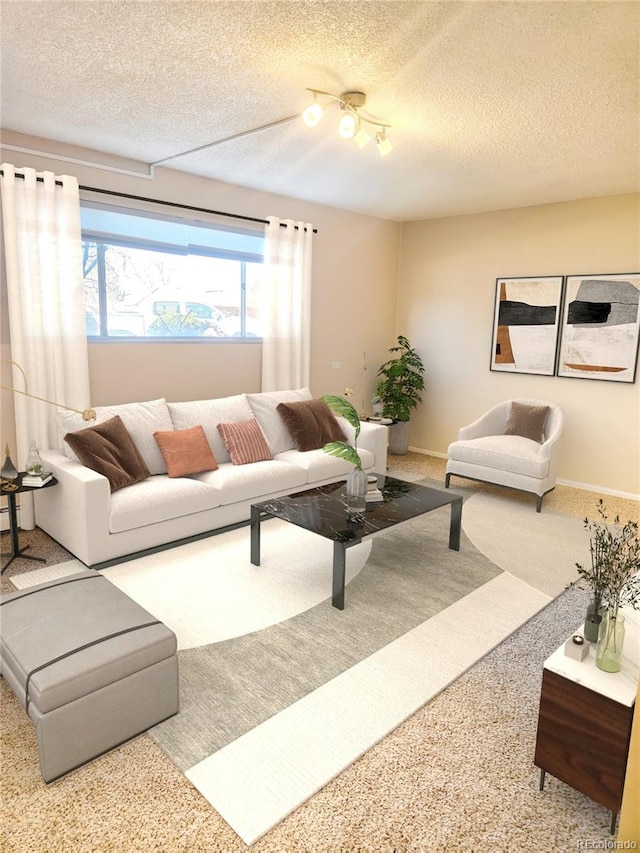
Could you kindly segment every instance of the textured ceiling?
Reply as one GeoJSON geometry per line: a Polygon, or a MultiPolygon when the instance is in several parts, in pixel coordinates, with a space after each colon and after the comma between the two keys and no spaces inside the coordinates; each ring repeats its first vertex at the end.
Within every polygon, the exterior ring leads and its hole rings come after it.
{"type": "Polygon", "coordinates": [[[358,0],[347,2],[264,2],[252,0],[48,1],[2,0],[2,128],[150,163],[301,112],[309,103],[306,86],[338,94],[357,89],[367,93],[367,111],[391,123],[392,153],[381,159],[372,143],[363,150],[337,136],[338,109],[334,107],[313,131],[297,120],[166,163],[167,167],[401,221],[638,191],[639,183],[640,3],[536,0],[532,2],[417,2],[358,0]]]}

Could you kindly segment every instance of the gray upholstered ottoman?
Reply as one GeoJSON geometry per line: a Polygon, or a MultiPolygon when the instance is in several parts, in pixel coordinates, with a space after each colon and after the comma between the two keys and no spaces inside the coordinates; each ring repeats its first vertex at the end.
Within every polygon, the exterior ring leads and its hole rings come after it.
{"type": "Polygon", "coordinates": [[[175,634],[96,571],[84,571],[79,573],[2,596],[0,607],[0,672],[19,698],[36,727],[42,776],[48,783],[178,712],[178,669],[175,634]]]}

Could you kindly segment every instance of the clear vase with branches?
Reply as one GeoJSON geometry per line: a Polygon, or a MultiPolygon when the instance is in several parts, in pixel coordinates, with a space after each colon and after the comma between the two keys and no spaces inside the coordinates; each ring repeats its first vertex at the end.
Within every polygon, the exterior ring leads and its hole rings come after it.
{"type": "Polygon", "coordinates": [[[598,519],[584,518],[584,525],[590,534],[591,566],[576,565],[580,578],[591,586],[596,615],[602,609],[604,614],[599,627],[596,663],[600,668],[611,672],[619,670],[624,636],[624,618],[619,608],[626,606],[636,610],[640,609],[640,540],[638,536],[638,522],[630,520],[621,526],[619,514],[610,519],[604,501],[600,499],[597,506],[598,519]]]}

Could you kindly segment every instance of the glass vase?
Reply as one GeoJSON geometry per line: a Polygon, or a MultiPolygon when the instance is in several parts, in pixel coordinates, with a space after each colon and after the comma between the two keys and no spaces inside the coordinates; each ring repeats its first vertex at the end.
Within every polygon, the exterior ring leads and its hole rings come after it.
{"type": "Polygon", "coordinates": [[[347,478],[346,485],[346,503],[348,514],[360,514],[365,512],[366,508],[366,498],[368,482],[367,474],[362,468],[354,467],[347,478]]]}
{"type": "Polygon", "coordinates": [[[597,643],[599,634],[599,630],[604,610],[595,597],[589,603],[587,609],[584,624],[584,635],[585,639],[592,643],[597,643]]]}
{"type": "Polygon", "coordinates": [[[41,475],[44,469],[44,467],[36,442],[32,440],[29,453],[25,466],[25,470],[28,475],[33,476],[41,475]]]}
{"type": "Polygon", "coordinates": [[[600,626],[596,654],[596,666],[605,672],[614,673],[620,671],[625,631],[624,616],[618,612],[615,616],[608,610],[603,616],[600,626]]]}

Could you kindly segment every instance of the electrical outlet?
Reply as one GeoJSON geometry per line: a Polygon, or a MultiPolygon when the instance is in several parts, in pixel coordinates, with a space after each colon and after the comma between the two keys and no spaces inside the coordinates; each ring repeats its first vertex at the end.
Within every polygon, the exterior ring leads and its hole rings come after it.
{"type": "Polygon", "coordinates": [[[339,361],[332,361],[331,365],[332,369],[341,369],[341,362],[339,361]]]}

